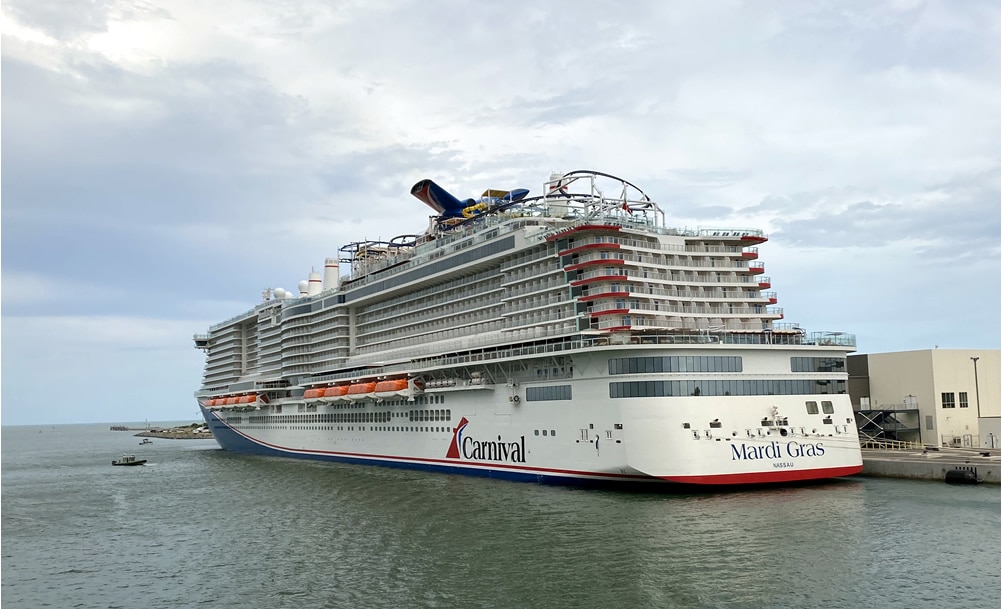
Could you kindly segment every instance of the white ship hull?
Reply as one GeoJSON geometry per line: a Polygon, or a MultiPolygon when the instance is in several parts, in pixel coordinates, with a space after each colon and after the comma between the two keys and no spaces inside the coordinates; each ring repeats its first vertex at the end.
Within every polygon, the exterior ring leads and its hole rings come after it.
{"type": "MultiPolygon", "coordinates": [[[[220,411],[202,410],[221,447],[238,452],[410,468],[542,482],[569,483],[666,482],[682,484],[719,485],[789,482],[852,475],[863,467],[848,395],[826,395],[834,413],[808,414],[805,403],[819,399],[809,395],[756,396],[609,398],[609,382],[661,378],[647,375],[603,376],[560,382],[571,387],[572,400],[525,401],[528,388],[553,386],[553,382],[453,387],[426,390],[413,399],[380,400],[375,394],[347,404],[317,402],[308,413],[308,402],[290,402],[293,414],[275,414],[276,403],[264,407],[274,414],[260,415],[260,410],[220,411]]],[[[574,355],[576,369],[602,368],[588,364],[625,353],[608,350],[574,355]]],[[[708,381],[724,375],[705,374],[694,379],[708,381]]]]}

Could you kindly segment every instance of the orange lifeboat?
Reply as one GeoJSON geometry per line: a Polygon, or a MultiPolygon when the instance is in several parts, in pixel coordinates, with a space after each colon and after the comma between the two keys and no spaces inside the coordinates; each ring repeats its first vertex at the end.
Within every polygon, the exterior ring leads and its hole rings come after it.
{"type": "Polygon", "coordinates": [[[239,398],[235,396],[231,397],[227,397],[225,401],[225,405],[233,405],[238,403],[239,398]]]}
{"type": "Polygon", "coordinates": [[[324,401],[336,401],[341,399],[348,393],[348,385],[339,385],[337,386],[327,387],[324,392],[324,401]]]}
{"type": "Polygon", "coordinates": [[[317,399],[323,397],[324,392],[324,388],[312,388],[306,390],[304,394],[304,398],[308,400],[317,399]]]}
{"type": "Polygon", "coordinates": [[[374,389],[375,395],[382,399],[394,397],[401,395],[405,395],[408,388],[408,383],[407,379],[394,379],[390,380],[384,380],[377,383],[374,389]]]}
{"type": "Polygon", "coordinates": [[[246,404],[254,403],[256,400],[256,396],[254,395],[247,395],[239,398],[239,403],[246,404]]]}
{"type": "Polygon", "coordinates": [[[347,391],[346,398],[353,400],[364,400],[372,397],[377,383],[374,381],[369,382],[363,382],[354,384],[349,386],[347,391]]]}

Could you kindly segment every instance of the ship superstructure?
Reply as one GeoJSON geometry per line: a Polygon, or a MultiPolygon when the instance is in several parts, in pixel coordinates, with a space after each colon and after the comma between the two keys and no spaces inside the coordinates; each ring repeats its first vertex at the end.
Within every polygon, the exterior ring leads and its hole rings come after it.
{"type": "Polygon", "coordinates": [[[486,190],[481,198],[460,201],[428,179],[416,184],[411,192],[436,212],[425,231],[392,240],[351,242],[299,285],[299,294],[267,289],[261,304],[194,337],[196,346],[207,353],[203,384],[195,396],[220,446],[236,451],[416,468],[554,482],[668,482],[707,484],[779,482],[847,475],[861,471],[859,443],[846,387],[845,354],[854,350],[854,336],[839,332],[810,333],[785,320],[756,247],[767,240],[761,230],[741,228],[669,229],[660,207],[630,182],[592,170],[552,175],[536,198],[524,190],[486,190]]]}

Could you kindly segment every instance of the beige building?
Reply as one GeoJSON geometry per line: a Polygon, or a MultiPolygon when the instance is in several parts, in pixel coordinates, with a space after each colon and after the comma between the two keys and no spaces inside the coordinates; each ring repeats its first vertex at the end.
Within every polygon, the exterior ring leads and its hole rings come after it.
{"type": "Polygon", "coordinates": [[[861,435],[872,438],[923,442],[935,446],[1002,447],[1000,435],[1000,350],[928,349],[928,350],[852,355],[848,357],[849,390],[861,435]]]}

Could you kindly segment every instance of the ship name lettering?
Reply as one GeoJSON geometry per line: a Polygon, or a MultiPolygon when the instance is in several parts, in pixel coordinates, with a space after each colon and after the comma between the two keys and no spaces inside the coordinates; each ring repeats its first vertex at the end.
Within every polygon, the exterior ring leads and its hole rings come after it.
{"type": "Polygon", "coordinates": [[[773,460],[785,457],[820,457],[826,453],[822,442],[812,443],[803,443],[796,441],[786,442],[785,447],[775,440],[769,443],[762,445],[749,445],[744,443],[731,445],[732,453],[732,460],[773,460]]]}
{"type": "Polygon", "coordinates": [[[525,463],[525,435],[521,436],[518,442],[505,442],[499,434],[496,441],[480,441],[468,436],[463,438],[462,443],[463,458],[471,460],[509,461],[516,463],[525,463]]]}

